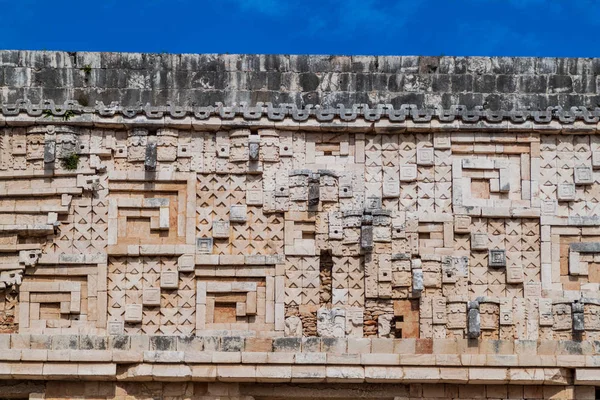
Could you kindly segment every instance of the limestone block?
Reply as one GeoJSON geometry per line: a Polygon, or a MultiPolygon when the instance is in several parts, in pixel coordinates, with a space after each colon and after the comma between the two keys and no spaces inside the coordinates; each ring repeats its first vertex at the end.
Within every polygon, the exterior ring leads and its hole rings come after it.
{"type": "Polygon", "coordinates": [[[195,267],[195,256],[192,254],[185,254],[178,257],[177,265],[178,267],[178,271],[183,272],[189,272],[194,271],[195,267]]]}
{"type": "Polygon", "coordinates": [[[593,177],[593,173],[591,168],[586,166],[576,166],[574,170],[574,181],[576,185],[588,185],[592,184],[594,180],[593,177]]]}
{"type": "Polygon", "coordinates": [[[415,164],[406,164],[400,166],[400,176],[399,178],[401,182],[412,182],[417,180],[417,165],[415,164]]]}
{"type": "Polygon", "coordinates": [[[471,223],[471,217],[464,215],[455,215],[454,220],[454,232],[459,233],[468,233],[470,232],[472,228],[471,223]]]}
{"type": "Polygon", "coordinates": [[[506,255],[505,250],[491,249],[490,249],[488,253],[488,265],[493,268],[498,268],[505,267],[506,265],[506,255]]]}
{"type": "Polygon", "coordinates": [[[179,285],[179,275],[178,271],[162,271],[160,277],[160,287],[163,289],[177,289],[179,285]]]}
{"type": "Polygon", "coordinates": [[[247,221],[247,209],[246,205],[232,205],[230,206],[229,217],[229,221],[238,223],[247,221]]]}
{"type": "Polygon", "coordinates": [[[213,250],[213,238],[197,238],[196,241],[196,252],[199,254],[212,254],[213,250]]]}
{"type": "Polygon", "coordinates": [[[157,161],[157,145],[156,141],[152,141],[148,140],[145,151],[144,166],[146,171],[153,171],[156,169],[157,161]]]}
{"type": "Polygon", "coordinates": [[[137,323],[142,321],[142,305],[140,304],[127,304],[125,307],[125,322],[132,323],[137,323]]]}
{"type": "Polygon", "coordinates": [[[421,148],[417,149],[417,165],[424,166],[430,166],[434,164],[434,153],[433,148],[421,148]]]}
{"type": "Polygon", "coordinates": [[[119,335],[123,334],[124,330],[124,323],[123,321],[113,320],[109,320],[107,324],[107,333],[110,335],[119,335]]]}
{"type": "Polygon", "coordinates": [[[423,271],[422,269],[413,269],[412,272],[412,290],[418,297],[424,288],[423,271]]]}
{"type": "Polygon", "coordinates": [[[560,201],[570,201],[575,200],[575,185],[570,183],[566,184],[558,184],[557,189],[557,199],[560,201]]]}
{"type": "Polygon", "coordinates": [[[143,305],[152,306],[158,306],[160,305],[160,301],[161,295],[160,288],[144,288],[142,294],[142,303],[143,305]]]}
{"type": "Polygon", "coordinates": [[[475,232],[471,233],[471,249],[474,250],[487,250],[489,247],[488,233],[482,233],[475,232]]]}
{"type": "Polygon", "coordinates": [[[468,338],[474,339],[478,338],[481,334],[481,324],[479,308],[479,303],[472,301],[468,302],[467,334],[468,338]]]}
{"type": "Polygon", "coordinates": [[[396,198],[400,196],[400,182],[396,180],[389,180],[383,182],[383,186],[382,193],[383,198],[396,198]]]}
{"type": "Polygon", "coordinates": [[[246,204],[248,205],[259,206],[263,204],[263,191],[261,190],[247,190],[246,193],[246,204]]]}
{"type": "Polygon", "coordinates": [[[592,167],[595,169],[600,168],[600,151],[593,151],[592,154],[592,167]]]}
{"type": "Polygon", "coordinates": [[[582,332],[585,330],[584,321],[585,321],[584,316],[584,305],[578,301],[572,302],[572,326],[574,332],[582,332]]]}
{"type": "Polygon", "coordinates": [[[230,235],[230,222],[228,221],[214,221],[213,223],[212,230],[212,234],[213,238],[228,239],[230,235]]]}

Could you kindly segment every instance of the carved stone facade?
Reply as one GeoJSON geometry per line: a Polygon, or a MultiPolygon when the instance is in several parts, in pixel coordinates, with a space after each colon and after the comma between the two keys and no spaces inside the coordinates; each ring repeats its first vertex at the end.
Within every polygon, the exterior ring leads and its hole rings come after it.
{"type": "Polygon", "coordinates": [[[0,379],[40,381],[22,386],[47,398],[89,397],[94,387],[101,398],[151,397],[156,393],[175,398],[270,399],[290,383],[305,385],[294,398],[313,398],[339,384],[336,398],[355,398],[369,386],[372,398],[517,398],[594,398],[600,379],[597,343],[600,338],[600,109],[495,112],[457,107],[432,111],[411,105],[343,108],[298,108],[291,106],[139,107],[42,103],[19,102],[0,109],[0,379]],[[87,382],[81,388],[44,382],[74,378],[87,382]],[[94,379],[116,381],[87,388],[94,379]],[[388,385],[388,396],[380,397],[380,384],[388,385]],[[147,387],[133,382],[156,380],[147,387]]]}

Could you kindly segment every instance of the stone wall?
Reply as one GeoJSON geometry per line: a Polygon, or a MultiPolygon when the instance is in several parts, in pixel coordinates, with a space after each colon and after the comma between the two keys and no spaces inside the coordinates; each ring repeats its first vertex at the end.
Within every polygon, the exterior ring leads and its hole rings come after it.
{"type": "MultiPolygon", "coordinates": [[[[556,97],[564,107],[542,108],[542,89],[521,90],[497,111],[454,102],[431,110],[423,100],[414,104],[359,104],[333,107],[317,92],[321,108],[303,102],[240,105],[157,101],[152,105],[135,104],[107,87],[92,86],[84,92],[108,93],[125,104],[80,104],[75,81],[38,104],[27,93],[35,93],[25,77],[39,69],[14,65],[48,61],[52,74],[68,63],[78,62],[65,76],[81,75],[83,85],[114,68],[118,77],[144,85],[149,64],[176,76],[180,69],[155,63],[159,60],[205,60],[219,72],[223,61],[243,70],[240,78],[274,67],[273,60],[301,63],[302,57],[170,56],[1,52],[4,80],[14,69],[25,75],[10,83],[0,114],[0,380],[23,380],[13,390],[0,385],[0,396],[28,398],[90,398],[95,390],[99,398],[299,399],[308,398],[473,399],[477,398],[592,399],[600,382],[598,342],[600,338],[600,110],[581,96],[576,107],[567,107],[573,96],[556,97]],[[532,110],[518,109],[526,97],[540,106],[532,110]],[[257,72],[244,62],[258,59],[257,72]]],[[[416,76],[439,76],[452,60],[451,82],[458,76],[483,76],[501,66],[524,67],[528,59],[465,59],[466,70],[456,70],[462,59],[396,58],[332,58],[355,68],[377,61],[376,69],[396,59],[398,68],[414,66],[416,76]]],[[[529,76],[549,82],[560,67],[577,72],[595,66],[595,60],[533,60],[529,76]]],[[[43,80],[42,94],[51,93],[53,79],[43,80]]],[[[228,86],[234,96],[244,96],[237,86],[228,86]]],[[[305,79],[308,72],[295,71],[295,79],[305,79]]],[[[415,88],[422,97],[436,93],[415,88]]],[[[306,59],[315,68],[318,58],[306,59]]]]}
{"type": "Polygon", "coordinates": [[[342,104],[349,108],[356,104],[391,104],[398,107],[402,104],[415,104],[423,108],[440,106],[447,108],[460,104],[472,108],[478,105],[492,110],[543,109],[549,106],[579,106],[596,107],[600,102],[597,90],[597,77],[600,72],[599,59],[450,57],[385,56],[381,57],[345,56],[146,54],[113,53],[2,51],[0,55],[0,101],[7,104],[26,97],[36,103],[49,99],[62,103],[67,100],[78,100],[81,104],[93,106],[97,100],[107,104],[117,101],[130,106],[138,103],[191,105],[204,106],[221,102],[227,105],[243,102],[254,104],[258,102],[289,103],[299,107],[318,104],[331,107],[342,104]]]}

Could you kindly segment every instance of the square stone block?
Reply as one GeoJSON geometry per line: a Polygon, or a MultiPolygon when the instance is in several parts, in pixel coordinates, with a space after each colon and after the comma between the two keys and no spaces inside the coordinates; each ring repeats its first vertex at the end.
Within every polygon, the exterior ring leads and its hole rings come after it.
{"type": "Polygon", "coordinates": [[[575,200],[575,185],[573,184],[559,184],[557,188],[557,196],[559,201],[570,201],[575,200]]]}
{"type": "Polygon", "coordinates": [[[593,173],[591,168],[586,166],[577,166],[574,170],[575,184],[578,185],[588,185],[593,183],[593,173]]]}
{"type": "Polygon", "coordinates": [[[144,289],[143,290],[142,297],[142,301],[143,305],[148,306],[160,306],[161,294],[160,288],[146,288],[144,289]]]}
{"type": "Polygon", "coordinates": [[[230,234],[230,222],[228,221],[214,221],[213,224],[213,228],[212,232],[213,238],[221,238],[228,239],[230,234]]]}
{"type": "Polygon", "coordinates": [[[213,250],[213,238],[197,238],[196,245],[196,252],[200,254],[212,254],[213,250]]]}
{"type": "Polygon", "coordinates": [[[128,149],[126,145],[117,145],[115,146],[114,157],[117,158],[127,158],[128,156],[128,149]]]}
{"type": "Polygon", "coordinates": [[[247,205],[262,205],[263,203],[263,194],[262,190],[247,190],[246,193],[246,201],[247,205]]]}
{"type": "Polygon", "coordinates": [[[488,263],[489,267],[498,268],[507,266],[506,265],[506,257],[505,250],[492,249],[494,250],[489,250],[488,259],[488,263]]]}
{"type": "Polygon", "coordinates": [[[195,256],[192,254],[183,254],[185,255],[181,255],[178,259],[178,271],[183,272],[189,272],[194,271],[195,267],[195,256]]]}
{"type": "Polygon", "coordinates": [[[555,215],[557,206],[557,204],[556,200],[548,199],[550,200],[545,200],[541,202],[541,209],[542,215],[555,215]]]}
{"type": "Polygon", "coordinates": [[[179,276],[177,271],[163,271],[162,273],[161,271],[160,283],[161,289],[177,289],[178,287],[179,276]]]}
{"type": "Polygon", "coordinates": [[[441,133],[437,133],[433,135],[434,144],[434,148],[439,149],[450,149],[451,147],[451,141],[450,134],[441,133]]]}
{"type": "Polygon", "coordinates": [[[474,250],[487,250],[489,245],[488,237],[488,233],[471,233],[471,249],[474,250]]]}
{"type": "Polygon", "coordinates": [[[346,184],[344,185],[340,185],[339,190],[339,197],[342,198],[349,198],[353,197],[353,189],[351,184],[346,184]]]}
{"type": "Polygon", "coordinates": [[[290,193],[289,190],[289,188],[287,184],[276,184],[275,191],[274,193],[275,197],[288,197],[290,193]]]}
{"type": "Polygon", "coordinates": [[[400,196],[400,188],[399,181],[384,181],[383,184],[383,198],[396,198],[400,196]]]}
{"type": "Polygon", "coordinates": [[[125,307],[125,322],[132,323],[138,323],[142,321],[142,308],[143,308],[141,304],[127,304],[125,307]]]}
{"type": "Polygon", "coordinates": [[[179,144],[178,146],[177,153],[177,157],[180,158],[188,158],[192,156],[191,145],[189,144],[179,144]]]}
{"type": "Polygon", "coordinates": [[[124,321],[110,320],[112,321],[108,321],[107,326],[107,331],[109,335],[122,335],[124,332],[124,321]]]}
{"type": "Polygon", "coordinates": [[[374,196],[372,197],[367,197],[365,200],[365,209],[369,211],[378,210],[382,208],[382,199],[379,197],[374,196]]]}
{"type": "Polygon", "coordinates": [[[416,181],[417,179],[417,165],[413,164],[409,164],[405,165],[401,165],[400,168],[400,181],[405,182],[409,182],[416,181]]]}
{"type": "Polygon", "coordinates": [[[426,166],[430,166],[434,165],[434,149],[432,148],[419,148],[421,149],[417,149],[417,165],[426,166]]]}
{"type": "Polygon", "coordinates": [[[470,216],[462,215],[455,215],[454,224],[454,232],[459,233],[469,233],[471,229],[471,218],[470,216]]]}
{"type": "Polygon", "coordinates": [[[217,157],[222,158],[229,158],[230,152],[230,148],[229,144],[221,143],[222,144],[217,144],[216,147],[217,157]]]}
{"type": "Polygon", "coordinates": [[[247,218],[247,206],[245,205],[233,205],[231,206],[230,207],[230,213],[229,218],[230,222],[246,222],[247,218]]]}

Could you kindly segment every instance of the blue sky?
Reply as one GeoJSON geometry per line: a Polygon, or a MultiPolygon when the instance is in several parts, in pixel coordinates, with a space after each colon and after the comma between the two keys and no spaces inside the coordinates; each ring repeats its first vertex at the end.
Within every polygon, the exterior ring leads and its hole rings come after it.
{"type": "Polygon", "coordinates": [[[433,55],[563,56],[600,57],[598,38],[600,32],[600,0],[590,0],[318,0],[102,0],[96,1],[74,0],[0,0],[0,48],[7,49],[192,53],[266,53],[372,55],[433,55]]]}

